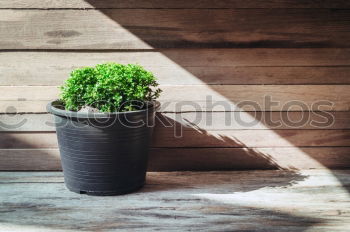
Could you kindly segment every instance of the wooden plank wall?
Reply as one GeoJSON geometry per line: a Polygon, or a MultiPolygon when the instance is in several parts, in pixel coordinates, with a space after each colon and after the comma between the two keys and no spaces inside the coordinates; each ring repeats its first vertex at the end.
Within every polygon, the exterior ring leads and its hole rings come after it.
{"type": "Polygon", "coordinates": [[[303,1],[279,0],[254,0],[182,1],[158,0],[144,1],[80,0],[76,1],[58,0],[15,0],[0,2],[0,170],[60,170],[60,164],[56,139],[51,116],[46,113],[45,106],[48,101],[58,97],[57,86],[62,84],[73,68],[109,61],[124,63],[139,63],[155,73],[158,77],[164,91],[160,100],[163,104],[158,120],[151,152],[150,171],[246,169],[277,169],[350,168],[350,16],[350,4],[348,0],[303,1]],[[247,101],[259,103],[258,113],[247,101]],[[192,101],[196,106],[188,104],[180,107],[179,102],[192,101]],[[286,118],[298,123],[293,127],[286,118]],[[279,103],[267,104],[268,98],[279,103]],[[289,101],[298,101],[304,103],[296,105],[289,101]],[[316,103],[322,100],[323,104],[319,108],[316,103]],[[275,122],[281,120],[285,122],[279,125],[275,122]]]}

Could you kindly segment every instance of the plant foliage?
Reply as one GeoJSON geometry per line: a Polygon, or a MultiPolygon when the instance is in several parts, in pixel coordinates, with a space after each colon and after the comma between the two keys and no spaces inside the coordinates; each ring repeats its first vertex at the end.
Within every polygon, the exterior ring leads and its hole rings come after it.
{"type": "Polygon", "coordinates": [[[77,111],[86,106],[92,107],[104,112],[129,111],[138,109],[137,105],[135,105],[135,102],[146,102],[154,100],[159,97],[161,90],[157,88],[158,84],[154,75],[150,72],[145,70],[142,66],[131,64],[125,65],[114,63],[97,64],[95,67],[86,67],[77,69],[71,72],[70,76],[60,88],[62,92],[60,96],[66,110],[77,111]]]}

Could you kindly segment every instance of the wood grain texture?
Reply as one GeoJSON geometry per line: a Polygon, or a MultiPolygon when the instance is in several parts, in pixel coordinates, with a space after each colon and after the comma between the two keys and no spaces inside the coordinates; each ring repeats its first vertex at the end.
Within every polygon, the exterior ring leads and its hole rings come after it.
{"type": "MultiPolygon", "coordinates": [[[[157,78],[159,83],[165,85],[237,85],[241,84],[246,85],[256,85],[260,84],[271,85],[290,85],[320,84],[324,85],[328,84],[332,85],[337,84],[350,84],[350,79],[348,74],[350,71],[350,67],[276,67],[242,67],[226,66],[222,67],[208,66],[203,66],[195,67],[185,66],[179,67],[175,64],[167,66],[145,66],[145,68],[153,73],[157,78]]],[[[63,63],[49,64],[44,67],[40,65],[38,60],[31,59],[26,62],[27,66],[24,66],[15,62],[9,57],[0,64],[0,70],[3,70],[0,74],[0,85],[5,86],[53,86],[62,85],[69,76],[72,70],[79,67],[75,63],[84,62],[85,58],[86,65],[79,66],[95,65],[89,60],[91,56],[82,55],[81,60],[77,61],[72,60],[72,64],[61,64],[63,63]]]]}
{"type": "MultiPolygon", "coordinates": [[[[239,148],[246,147],[250,148],[273,147],[322,147],[326,146],[330,147],[349,146],[350,142],[350,130],[226,130],[222,131],[218,130],[212,131],[198,130],[191,128],[185,128],[181,135],[172,128],[158,127],[154,133],[153,142],[152,146],[158,148],[195,147],[193,148],[203,147],[207,147],[211,148],[216,147],[235,147],[239,148]]],[[[58,148],[56,134],[52,132],[50,133],[1,133],[0,142],[0,149],[30,149],[53,148],[58,148]]]]}
{"type": "Polygon", "coordinates": [[[121,196],[93,198],[85,195],[79,195],[68,191],[63,185],[63,176],[61,172],[34,172],[0,173],[0,197],[5,200],[0,203],[2,211],[2,221],[1,228],[5,231],[25,231],[48,232],[75,231],[98,231],[102,232],[123,230],[142,231],[186,231],[190,230],[211,231],[252,231],[261,232],[270,231],[293,232],[307,231],[312,232],[327,232],[331,231],[344,232],[348,230],[349,196],[345,186],[349,186],[349,171],[305,170],[299,172],[291,171],[258,171],[226,172],[185,172],[147,173],[147,182],[144,188],[135,193],[121,196]]]}
{"type": "Polygon", "coordinates": [[[209,131],[192,129],[188,128],[184,130],[180,136],[175,137],[176,133],[173,128],[164,128],[154,132],[153,145],[155,147],[233,147],[246,147],[250,148],[271,147],[299,147],[346,146],[350,146],[350,130],[228,130],[220,131],[222,130],[209,131]]]}
{"type": "Polygon", "coordinates": [[[330,66],[350,66],[350,49],[330,48],[311,48],[289,49],[285,48],[277,49],[262,48],[242,49],[169,49],[154,51],[86,51],[75,52],[64,50],[60,52],[54,51],[38,51],[34,52],[30,51],[25,52],[11,51],[1,51],[0,55],[0,59],[3,71],[9,72],[11,68],[22,67],[25,71],[30,70],[31,66],[33,71],[40,72],[48,72],[47,68],[59,70],[60,69],[70,70],[77,67],[88,66],[103,62],[113,61],[125,64],[130,63],[137,63],[146,67],[156,67],[179,68],[178,66],[185,67],[214,67],[218,68],[231,67],[259,67],[263,66],[284,67],[306,67],[315,66],[319,67],[330,66]]]}
{"type": "Polygon", "coordinates": [[[154,72],[160,83],[165,85],[248,84],[350,84],[349,74],[350,70],[350,54],[348,49],[224,49],[202,49],[198,50],[182,49],[175,49],[157,52],[53,52],[0,52],[0,85],[11,86],[35,85],[44,86],[61,85],[73,69],[85,66],[92,66],[98,63],[113,61],[121,63],[137,63],[154,72]]]}
{"type": "MultiPolygon", "coordinates": [[[[289,169],[293,170],[300,169],[313,169],[318,168],[341,169],[350,168],[350,147],[310,147],[302,148],[291,147],[287,148],[152,148],[148,167],[150,171],[166,171],[189,170],[230,170],[253,169],[289,169]]],[[[59,154],[58,149],[0,149],[0,170],[44,170],[49,171],[61,169],[59,154]]]]}
{"type": "Polygon", "coordinates": [[[251,169],[309,169],[320,168],[341,169],[350,167],[349,147],[338,147],[334,148],[328,147],[322,148],[199,148],[195,149],[191,148],[178,148],[170,149],[158,148],[152,150],[149,163],[149,170],[161,171],[172,170],[228,170],[251,169]]]}
{"type": "MultiPolygon", "coordinates": [[[[289,129],[307,129],[312,130],[327,129],[350,129],[350,112],[301,112],[294,111],[290,112],[203,112],[175,113],[157,113],[157,127],[167,127],[176,128],[176,130],[188,128],[199,129],[207,131],[224,130],[242,130],[246,129],[253,130],[276,129],[280,130],[289,129]]],[[[52,132],[56,130],[53,123],[53,117],[49,114],[0,114],[0,132],[52,132]]]]}
{"type": "Polygon", "coordinates": [[[107,8],[144,8],[148,9],[157,8],[177,8],[181,9],[186,8],[200,9],[201,8],[244,8],[350,8],[350,3],[346,0],[324,0],[320,1],[308,0],[300,0],[296,1],[290,0],[247,0],[243,1],[237,0],[218,0],[214,1],[208,0],[195,0],[191,1],[181,0],[174,1],[170,0],[150,0],[146,1],[138,0],[121,0],[117,1],[111,0],[77,0],[73,1],[65,0],[44,0],[40,1],[32,0],[11,0],[13,1],[0,0],[0,8],[28,9],[39,8],[43,9],[52,8],[65,9],[69,8],[76,9],[82,8],[86,9],[107,8]]]}
{"type": "MultiPolygon", "coordinates": [[[[164,91],[161,100],[163,104],[162,117],[177,128],[157,125],[150,160],[150,170],[168,171],[180,170],[265,169],[302,169],[325,168],[329,169],[350,168],[350,120],[349,116],[350,104],[350,51],[349,47],[350,35],[350,2],[340,0],[313,1],[309,0],[295,1],[285,0],[209,1],[205,0],[185,1],[138,1],[88,0],[84,1],[48,0],[40,1],[24,0],[0,1],[0,102],[0,113],[8,112],[39,113],[22,115],[0,114],[0,170],[61,170],[54,128],[48,124],[52,120],[45,112],[47,102],[58,97],[56,85],[61,85],[74,68],[110,61],[122,63],[139,63],[157,75],[164,91]],[[318,109],[334,111],[322,115],[311,113],[305,124],[295,127],[284,124],[277,126],[272,122],[286,117],[286,110],[291,110],[292,120],[299,119],[305,110],[309,110],[319,99],[334,102],[333,107],[326,106],[318,109]],[[260,123],[245,125],[238,124],[234,115],[228,117],[234,124],[226,125],[227,115],[232,111],[237,112],[236,104],[243,101],[254,101],[260,105],[259,111],[275,111],[270,115],[266,112],[258,112],[257,116],[250,112],[241,112],[239,116],[247,120],[254,119],[260,123]],[[201,122],[191,123],[199,115],[188,111],[212,111],[219,111],[205,114],[201,122]],[[280,103],[269,108],[263,100],[267,94],[280,103]],[[228,103],[227,108],[209,106],[207,95],[216,103],[221,102],[228,103]],[[292,100],[304,101],[305,106],[281,107],[292,100]],[[194,101],[199,107],[188,106],[179,107],[178,101],[194,101]],[[310,123],[328,120],[334,116],[335,123],[321,126],[310,123]],[[184,131],[181,138],[174,138],[177,134],[179,129],[184,131]],[[179,114],[163,112],[184,112],[179,114]]],[[[327,228],[325,220],[315,220],[319,231],[342,231],[342,225],[340,221],[327,228]]],[[[92,231],[111,228],[124,223],[113,221],[112,226],[89,227],[92,231]]],[[[312,228],[284,227],[286,231],[308,231],[312,228]]],[[[248,111],[254,110],[249,106],[240,104],[241,108],[248,111]]],[[[297,226],[304,220],[297,218],[297,226]]],[[[239,230],[254,230],[245,227],[239,230]]],[[[8,225],[13,229],[21,229],[8,225]]]]}
{"type": "Polygon", "coordinates": [[[39,10],[1,10],[0,27],[4,33],[0,33],[0,49],[136,49],[175,48],[292,48],[349,47],[350,33],[348,29],[350,24],[350,10],[344,9],[333,10],[328,9],[179,9],[105,9],[101,10],[51,10],[47,11],[39,10]]]}
{"type": "MultiPolygon", "coordinates": [[[[214,85],[210,86],[196,85],[186,85],[182,86],[159,86],[163,91],[159,100],[162,104],[160,111],[165,112],[206,111],[238,111],[242,110],[253,111],[302,111],[319,110],[348,111],[350,108],[350,85],[269,85],[265,86],[259,85],[214,85]]],[[[0,112],[46,112],[46,106],[50,100],[57,99],[59,90],[57,87],[43,86],[0,86],[0,112]]]]}

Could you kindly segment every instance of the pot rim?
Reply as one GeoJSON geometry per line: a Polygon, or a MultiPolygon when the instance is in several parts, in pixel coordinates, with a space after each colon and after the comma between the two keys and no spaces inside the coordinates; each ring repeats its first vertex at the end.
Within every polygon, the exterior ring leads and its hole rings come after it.
{"type": "Polygon", "coordinates": [[[132,111],[118,112],[96,112],[98,113],[92,112],[78,112],[60,109],[56,107],[55,106],[55,102],[57,106],[59,101],[60,100],[55,100],[48,103],[46,108],[48,112],[54,115],[61,116],[69,118],[107,118],[118,117],[124,115],[132,115],[143,114],[146,112],[150,112],[157,111],[160,107],[160,102],[156,100],[151,101],[147,102],[152,104],[152,106],[145,109],[132,111]]]}

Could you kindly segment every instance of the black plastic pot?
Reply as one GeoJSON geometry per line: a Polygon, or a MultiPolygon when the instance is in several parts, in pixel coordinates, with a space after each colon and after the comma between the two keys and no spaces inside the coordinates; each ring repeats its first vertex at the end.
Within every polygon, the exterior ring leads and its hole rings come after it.
{"type": "Polygon", "coordinates": [[[89,195],[116,195],[128,193],[136,190],[144,186],[147,167],[148,156],[148,152],[152,134],[156,110],[158,109],[160,104],[157,102],[150,102],[147,108],[142,110],[126,112],[107,113],[91,113],[67,111],[61,108],[59,102],[55,101],[47,105],[47,110],[54,115],[62,166],[64,174],[65,183],[68,189],[77,193],[85,193],[89,195]]]}

